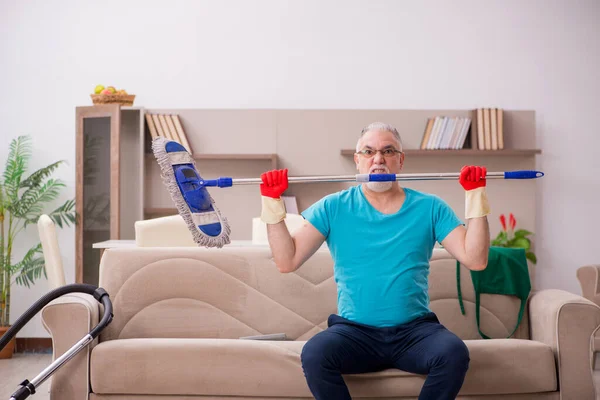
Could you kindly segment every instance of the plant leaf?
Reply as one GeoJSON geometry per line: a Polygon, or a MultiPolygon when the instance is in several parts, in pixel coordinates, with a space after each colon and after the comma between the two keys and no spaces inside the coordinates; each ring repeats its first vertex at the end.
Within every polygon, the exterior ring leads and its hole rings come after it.
{"type": "Polygon", "coordinates": [[[63,228],[63,223],[67,226],[75,223],[76,217],[75,212],[73,211],[75,204],[75,200],[73,199],[67,201],[62,205],[47,215],[54,221],[54,223],[61,228],[63,228]]]}
{"type": "Polygon", "coordinates": [[[43,211],[43,203],[55,200],[58,196],[61,188],[66,186],[61,180],[50,179],[40,187],[31,188],[25,191],[20,199],[10,206],[10,210],[13,215],[17,217],[25,220],[25,227],[29,224],[37,222],[38,217],[43,211]]]}
{"type": "Polygon", "coordinates": [[[518,237],[513,240],[512,247],[523,248],[527,250],[530,248],[531,244],[529,239],[525,238],[518,237]]]}
{"type": "Polygon", "coordinates": [[[60,160],[45,167],[41,168],[33,173],[27,178],[21,182],[20,187],[25,188],[39,187],[44,179],[50,176],[64,161],[60,160]]]}
{"type": "Polygon", "coordinates": [[[14,201],[18,200],[18,193],[20,186],[21,178],[27,168],[28,162],[31,156],[31,145],[29,136],[20,136],[11,141],[9,153],[3,175],[4,181],[3,183],[6,191],[6,196],[14,201]]]}
{"type": "Polygon", "coordinates": [[[29,249],[21,261],[11,267],[11,275],[15,275],[15,283],[28,287],[36,281],[42,274],[46,277],[45,264],[41,244],[40,242],[29,249]],[[42,253],[42,257],[38,255],[42,253]]]}
{"type": "Polygon", "coordinates": [[[533,234],[533,233],[527,230],[523,229],[519,229],[514,232],[515,237],[519,237],[523,238],[529,235],[533,234]]]}
{"type": "Polygon", "coordinates": [[[5,203],[4,202],[4,186],[1,182],[0,184],[0,213],[3,214],[6,207],[5,203]]]}
{"type": "Polygon", "coordinates": [[[495,246],[500,246],[504,247],[507,243],[507,233],[503,231],[502,231],[500,232],[499,232],[496,238],[492,240],[491,244],[495,246]]]}
{"type": "Polygon", "coordinates": [[[526,258],[532,262],[532,263],[536,264],[537,262],[537,258],[533,252],[528,251],[527,253],[526,251],[526,258]]]}

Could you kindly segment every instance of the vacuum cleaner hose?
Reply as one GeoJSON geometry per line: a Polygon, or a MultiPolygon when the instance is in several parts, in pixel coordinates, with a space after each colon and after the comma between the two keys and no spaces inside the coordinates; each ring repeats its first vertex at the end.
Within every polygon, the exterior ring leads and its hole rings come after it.
{"type": "Polygon", "coordinates": [[[0,349],[1,351],[18,332],[25,325],[46,305],[55,299],[69,293],[78,292],[93,295],[95,299],[103,304],[104,308],[103,316],[101,320],[98,324],[89,334],[94,338],[112,321],[113,315],[113,308],[107,292],[102,288],[88,284],[71,284],[62,286],[51,291],[35,302],[7,331],[0,339],[0,349]]]}

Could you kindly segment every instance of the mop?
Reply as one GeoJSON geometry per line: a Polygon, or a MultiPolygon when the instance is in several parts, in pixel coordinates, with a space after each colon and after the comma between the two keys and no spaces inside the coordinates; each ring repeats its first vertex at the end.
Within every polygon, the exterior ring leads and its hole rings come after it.
{"type": "Polygon", "coordinates": [[[189,154],[185,147],[178,143],[158,136],[152,143],[153,152],[161,171],[161,177],[177,208],[178,212],[184,220],[193,236],[194,241],[201,246],[219,248],[231,242],[229,237],[231,230],[226,218],[222,216],[213,199],[205,188],[206,184],[197,171],[193,157],[189,154]]]}
{"type": "MultiPolygon", "coordinates": [[[[196,243],[201,246],[210,247],[222,247],[230,242],[229,236],[232,231],[226,219],[221,214],[205,187],[216,187],[223,188],[235,185],[254,185],[263,183],[261,178],[242,178],[220,177],[216,179],[203,179],[198,172],[193,158],[181,144],[158,136],[152,143],[152,149],[160,167],[162,179],[179,213],[186,223],[196,243]]],[[[461,173],[418,173],[414,174],[365,174],[294,177],[288,177],[288,183],[337,182],[403,181],[422,180],[457,180],[461,173]]],[[[544,176],[544,172],[533,170],[518,170],[502,172],[486,172],[486,179],[534,179],[544,176]]]]}

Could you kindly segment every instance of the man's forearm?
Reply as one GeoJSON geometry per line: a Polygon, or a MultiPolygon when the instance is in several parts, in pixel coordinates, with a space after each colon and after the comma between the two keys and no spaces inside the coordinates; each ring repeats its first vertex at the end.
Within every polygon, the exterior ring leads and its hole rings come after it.
{"type": "Polygon", "coordinates": [[[465,251],[470,261],[471,270],[472,269],[478,270],[483,269],[487,266],[490,241],[490,236],[488,220],[486,216],[482,217],[472,218],[468,220],[467,230],[465,240],[465,251]]]}
{"type": "Polygon", "coordinates": [[[274,224],[267,224],[267,234],[274,261],[279,271],[283,273],[287,272],[291,272],[295,269],[292,263],[295,253],[295,246],[294,241],[284,221],[274,224]]]}

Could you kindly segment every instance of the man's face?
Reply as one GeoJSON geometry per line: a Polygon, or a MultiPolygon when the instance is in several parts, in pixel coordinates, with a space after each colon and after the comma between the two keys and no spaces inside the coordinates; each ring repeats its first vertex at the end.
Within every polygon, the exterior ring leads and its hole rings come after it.
{"type": "Polygon", "coordinates": [[[379,174],[383,173],[390,174],[398,174],[402,170],[404,155],[395,151],[402,151],[398,141],[390,131],[367,131],[359,140],[358,152],[366,150],[370,152],[372,156],[364,154],[355,154],[354,159],[360,174],[379,174]],[[388,154],[383,156],[386,149],[388,154]]]}

